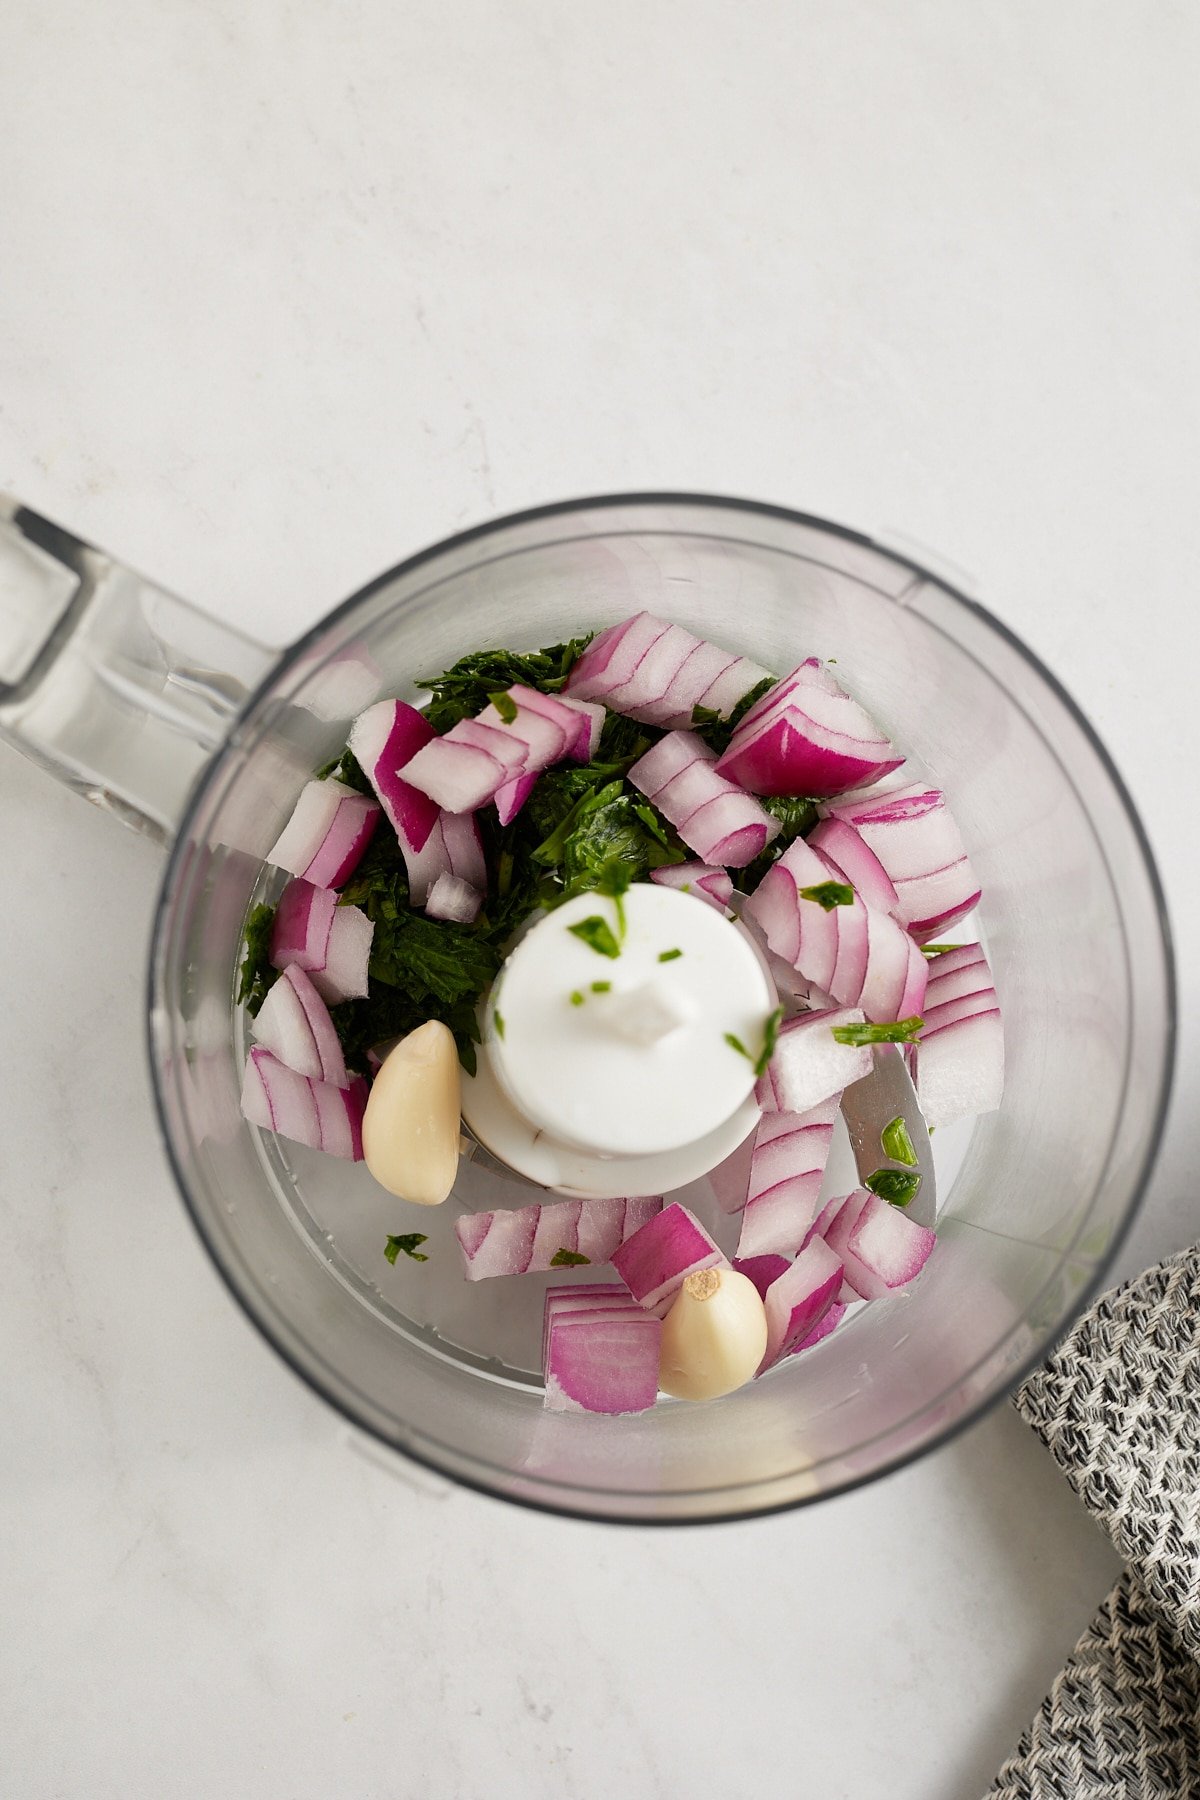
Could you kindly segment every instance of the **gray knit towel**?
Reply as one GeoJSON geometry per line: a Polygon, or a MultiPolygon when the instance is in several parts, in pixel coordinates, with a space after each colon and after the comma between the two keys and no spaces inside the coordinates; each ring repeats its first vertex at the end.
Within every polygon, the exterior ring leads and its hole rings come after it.
{"type": "Polygon", "coordinates": [[[1200,1795],[1200,1250],[1197,1245],[1103,1297],[1018,1391],[1014,1401],[1130,1566],[1079,1643],[1020,1743],[989,1791],[988,1800],[1189,1800],[1200,1795]]]}

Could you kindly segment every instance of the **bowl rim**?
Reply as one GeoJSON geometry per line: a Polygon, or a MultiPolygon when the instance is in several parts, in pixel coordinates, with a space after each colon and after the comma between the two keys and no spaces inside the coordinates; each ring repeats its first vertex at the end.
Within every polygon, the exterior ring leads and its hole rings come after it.
{"type": "Polygon", "coordinates": [[[401,1445],[347,1406],[339,1394],[279,1341],[243,1296],[196,1207],[169,1129],[154,1030],[158,978],[172,896],[187,847],[189,828],[211,790],[227,746],[287,669],[313,649],[329,631],[385,587],[446,555],[515,527],[573,514],[649,506],[676,506],[769,518],[819,531],[884,558],[934,586],[972,613],[1022,657],[1078,725],[1127,816],[1145,870],[1158,920],[1166,1012],[1161,1076],[1147,1148],[1131,1183],[1129,1203],[1090,1279],[1081,1288],[1071,1316],[1059,1324],[1059,1334],[1084,1313],[1103,1285],[1142,1205],[1159,1153],[1176,1070],[1178,1023],[1177,963],[1164,886],[1146,830],[1122,775],[1090,720],[1059,679],[1021,637],[979,601],[902,548],[826,518],[777,503],[702,492],[657,489],[606,493],[548,502],[491,518],[435,541],[384,570],[331,609],[275,655],[230,722],[221,745],[206,762],[181,814],[159,887],[151,932],[146,985],[146,1041],[156,1122],[174,1181],[187,1213],[224,1286],[260,1337],[314,1395],[330,1406],[347,1425],[397,1455],[467,1490],[539,1513],[605,1525],[662,1528],[714,1525],[768,1518],[835,1499],[902,1470],[953,1442],[1011,1394],[1046,1357],[1046,1342],[1014,1363],[1004,1382],[926,1440],[827,1490],[759,1504],[736,1504],[706,1513],[657,1516],[604,1511],[523,1492],[509,1492],[501,1484],[450,1466],[408,1444],[401,1445]]]}

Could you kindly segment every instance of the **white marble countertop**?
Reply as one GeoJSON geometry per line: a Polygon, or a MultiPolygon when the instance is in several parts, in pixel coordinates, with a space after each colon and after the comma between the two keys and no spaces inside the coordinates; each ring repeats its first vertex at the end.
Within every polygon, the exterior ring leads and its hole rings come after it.
{"type": "MultiPolygon", "coordinates": [[[[378,569],[461,524],[548,498],[634,487],[700,488],[774,499],[868,529],[897,528],[971,571],[981,595],[1049,661],[1090,713],[1127,776],[1160,854],[1180,940],[1183,1036],[1177,1103],[1153,1191],[1121,1261],[1126,1272],[1195,1235],[1199,1154],[1195,931],[1200,399],[1200,142],[1194,106],[1200,15],[1177,4],[753,0],[738,9],[674,0],[616,0],[603,8],[387,1],[48,0],[8,15],[0,80],[4,180],[0,197],[0,484],[210,608],[280,642],[378,569]]],[[[956,1800],[981,1792],[1111,1580],[1116,1558],[1007,1408],[916,1468],[812,1512],[698,1532],[617,1531],[522,1514],[351,1448],[337,1422],[262,1346],[225,1295],[178,1206],[152,1130],[141,1044],[142,962],[159,854],[1,751],[4,1012],[0,1025],[0,1205],[6,1249],[0,1309],[0,1786],[16,1800],[542,1800],[776,1793],[956,1800]]]]}

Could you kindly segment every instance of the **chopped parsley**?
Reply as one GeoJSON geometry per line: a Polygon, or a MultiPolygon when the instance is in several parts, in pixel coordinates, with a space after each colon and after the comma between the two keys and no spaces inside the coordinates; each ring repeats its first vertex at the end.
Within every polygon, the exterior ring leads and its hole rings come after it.
{"type": "Polygon", "coordinates": [[[498,1038],[503,1041],[505,1034],[505,1022],[498,1008],[493,1010],[493,1024],[498,1038]]]}
{"type": "Polygon", "coordinates": [[[238,1003],[244,1003],[252,1016],[257,1015],[278,973],[270,963],[270,946],[276,908],[270,905],[260,904],[252,909],[245,928],[246,952],[239,971],[238,1003]]]}
{"type": "Polygon", "coordinates": [[[660,963],[666,963],[681,958],[683,954],[682,948],[674,947],[659,953],[657,959],[660,963]]]}
{"type": "Polygon", "coordinates": [[[570,1003],[573,1007],[579,1007],[585,1004],[585,994],[579,989],[572,991],[569,997],[570,1003]]]}
{"type": "Polygon", "coordinates": [[[888,1203],[901,1208],[907,1207],[915,1196],[921,1184],[920,1173],[881,1168],[866,1178],[865,1186],[888,1203]]]}
{"type": "Polygon", "coordinates": [[[742,1056],[753,1062],[750,1053],[740,1039],[732,1032],[723,1033],[725,1043],[742,1056]]]}
{"type": "Polygon", "coordinates": [[[615,960],[620,954],[620,945],[611,927],[604,918],[596,913],[568,927],[569,931],[597,953],[615,960]]]}
{"type": "Polygon", "coordinates": [[[839,907],[852,905],[855,897],[853,886],[833,880],[799,889],[799,897],[817,904],[827,912],[839,907]]]}
{"type": "Polygon", "coordinates": [[[897,1115],[884,1128],[881,1134],[881,1146],[885,1155],[894,1161],[913,1167],[917,1165],[918,1158],[903,1116],[897,1115]]]}
{"type": "Polygon", "coordinates": [[[489,695],[489,701],[503,722],[510,725],[516,721],[519,709],[517,703],[507,691],[500,690],[489,695]]]}
{"type": "Polygon", "coordinates": [[[930,943],[922,946],[922,953],[930,959],[964,947],[963,945],[951,943],[930,943]]]}
{"type": "Polygon", "coordinates": [[[783,1018],[783,1007],[779,1006],[765,1020],[763,1045],[755,1064],[755,1075],[759,1079],[765,1074],[775,1050],[779,1028],[783,1018]]]}
{"type": "Polygon", "coordinates": [[[775,678],[769,675],[764,677],[743,695],[727,717],[723,718],[711,709],[700,707],[693,708],[692,725],[708,747],[719,755],[727,748],[734,729],[748,710],[775,684],[775,678]]]}
{"type": "Polygon", "coordinates": [[[503,649],[490,649],[469,653],[436,679],[418,678],[416,685],[431,690],[432,697],[425,713],[434,731],[442,735],[462,719],[479,714],[498,691],[502,692],[518,684],[546,693],[558,693],[562,688],[571,668],[593,635],[587,634],[560,644],[525,654],[503,649]]]}
{"type": "Polygon", "coordinates": [[[891,1023],[868,1023],[837,1026],[831,1028],[835,1040],[841,1044],[855,1047],[885,1043],[911,1044],[917,1041],[924,1022],[922,1018],[914,1016],[902,1021],[891,1023]]]}
{"type": "Polygon", "coordinates": [[[403,1254],[416,1262],[424,1262],[429,1260],[428,1255],[420,1251],[418,1247],[427,1241],[427,1234],[415,1233],[388,1236],[384,1251],[384,1255],[390,1264],[395,1265],[399,1254],[403,1254]]]}
{"type": "Polygon", "coordinates": [[[606,980],[595,981],[590,984],[591,990],[594,994],[603,994],[611,991],[612,983],[606,980]]]}
{"type": "Polygon", "coordinates": [[[589,1265],[591,1259],[585,1255],[564,1247],[557,1250],[550,1260],[550,1268],[571,1267],[589,1265]]]}

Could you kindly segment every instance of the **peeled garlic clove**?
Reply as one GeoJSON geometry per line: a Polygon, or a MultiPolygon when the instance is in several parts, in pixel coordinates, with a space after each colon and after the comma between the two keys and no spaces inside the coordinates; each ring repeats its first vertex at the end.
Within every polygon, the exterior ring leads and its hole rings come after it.
{"type": "Polygon", "coordinates": [[[450,1030],[439,1021],[430,1021],[397,1042],[383,1062],[370,1089],[362,1125],[364,1162],[375,1179],[391,1193],[420,1205],[433,1206],[446,1200],[457,1174],[460,1137],[460,1076],[456,1045],[450,1030]]]}
{"type": "Polygon", "coordinates": [[[749,1278],[730,1268],[710,1268],[687,1276],[662,1325],[659,1384],[664,1393],[684,1399],[703,1400],[727,1394],[752,1379],[762,1360],[767,1345],[767,1321],[763,1302],[749,1278]]]}

